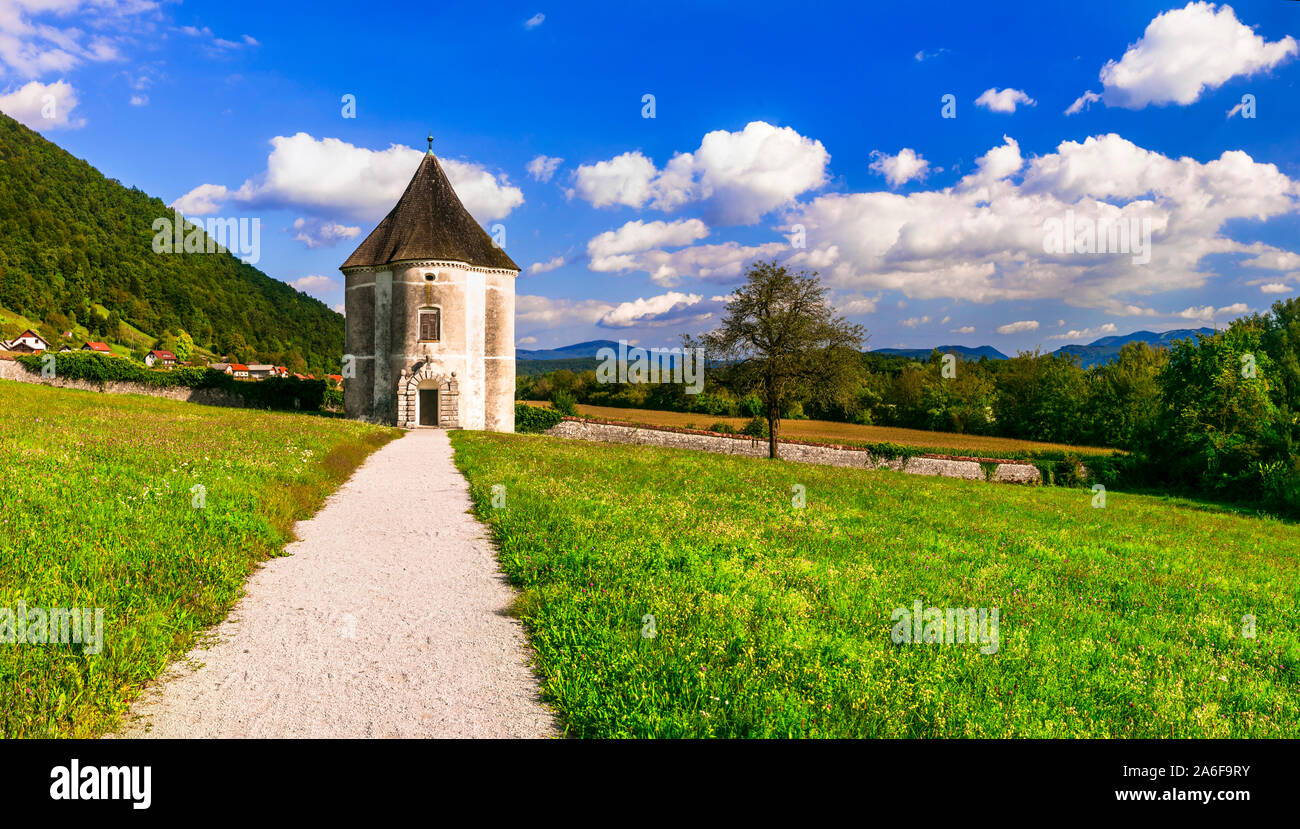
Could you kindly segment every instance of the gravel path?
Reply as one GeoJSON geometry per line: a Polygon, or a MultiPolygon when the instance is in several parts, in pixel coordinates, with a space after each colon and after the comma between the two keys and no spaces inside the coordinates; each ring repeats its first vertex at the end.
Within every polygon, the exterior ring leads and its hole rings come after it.
{"type": "Polygon", "coordinates": [[[215,632],[215,645],[196,649],[138,702],[120,737],[539,737],[555,735],[553,719],[539,701],[520,625],[503,612],[514,595],[500,572],[486,529],[471,515],[467,483],[454,466],[447,432],[430,429],[412,431],[373,454],[311,520],[297,524],[298,540],[287,547],[290,556],[271,560],[249,578],[245,595],[215,632]]]}

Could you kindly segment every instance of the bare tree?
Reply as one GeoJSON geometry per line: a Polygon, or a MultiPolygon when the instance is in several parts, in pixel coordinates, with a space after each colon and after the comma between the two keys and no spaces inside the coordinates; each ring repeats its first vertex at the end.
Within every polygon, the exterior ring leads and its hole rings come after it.
{"type": "Polygon", "coordinates": [[[859,387],[862,377],[861,346],[867,330],[836,315],[816,274],[794,273],[774,261],[752,263],[746,271],[746,283],[732,293],[720,327],[697,338],[685,338],[687,346],[704,348],[711,370],[719,372],[722,383],[740,395],[755,392],[761,401],[769,427],[769,458],[778,458],[780,418],[788,405],[814,395],[828,402],[846,402],[859,387]]]}

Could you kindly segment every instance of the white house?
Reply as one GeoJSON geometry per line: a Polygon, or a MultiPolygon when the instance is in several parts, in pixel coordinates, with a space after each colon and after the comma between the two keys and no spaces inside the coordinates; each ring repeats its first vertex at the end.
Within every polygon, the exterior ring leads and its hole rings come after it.
{"type": "Polygon", "coordinates": [[[147,366],[153,367],[157,364],[161,364],[165,367],[170,367],[176,365],[176,358],[173,352],[165,350],[152,350],[145,356],[144,361],[147,366]]]}
{"type": "Polygon", "coordinates": [[[19,351],[44,351],[49,349],[49,343],[42,337],[33,331],[28,329],[13,340],[5,344],[6,350],[19,351]]]}

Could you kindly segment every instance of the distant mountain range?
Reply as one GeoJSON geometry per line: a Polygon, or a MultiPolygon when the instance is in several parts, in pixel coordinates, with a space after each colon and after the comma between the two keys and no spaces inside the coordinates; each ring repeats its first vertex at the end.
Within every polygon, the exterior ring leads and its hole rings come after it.
{"type": "Polygon", "coordinates": [[[563,360],[583,358],[595,358],[599,349],[607,347],[612,348],[617,352],[618,342],[609,340],[598,340],[574,344],[553,349],[545,349],[533,350],[516,348],[516,360],[563,360]]]}
{"type": "Polygon", "coordinates": [[[1213,328],[1203,328],[1193,329],[1180,329],[1159,333],[1147,331],[1138,331],[1130,334],[1104,337],[1085,345],[1065,345],[1053,352],[1057,354],[1074,354],[1079,356],[1081,364],[1085,368],[1109,362],[1115,358],[1126,342],[1141,341],[1157,347],[1169,347],[1174,341],[1182,339],[1194,339],[1197,334],[1209,335],[1215,333],[1213,328]]]}
{"type": "MultiPolygon", "coordinates": [[[[1192,329],[1180,329],[1159,333],[1144,331],[1104,337],[1087,344],[1064,345],[1051,353],[1077,355],[1084,368],[1109,362],[1115,358],[1126,343],[1139,340],[1158,347],[1167,347],[1176,340],[1193,338],[1199,334],[1209,335],[1215,332],[1210,328],[1192,329]]],[[[515,349],[518,361],[549,361],[594,359],[601,348],[618,349],[618,343],[609,339],[584,342],[553,349],[515,349]]],[[[944,344],[937,349],[944,353],[955,353],[974,361],[984,357],[991,359],[1008,359],[1007,355],[989,345],[974,347],[944,344]]],[[[898,356],[913,359],[926,359],[933,349],[913,349],[883,348],[873,349],[869,353],[887,356],[898,356]]]]}
{"type": "MultiPolygon", "coordinates": [[[[955,345],[938,345],[938,350],[944,353],[956,353],[967,359],[977,360],[984,356],[993,359],[1007,359],[1007,356],[992,346],[971,347],[955,345]]],[[[898,356],[915,359],[927,359],[933,349],[914,349],[882,348],[869,350],[869,353],[887,356],[898,356]]]]}

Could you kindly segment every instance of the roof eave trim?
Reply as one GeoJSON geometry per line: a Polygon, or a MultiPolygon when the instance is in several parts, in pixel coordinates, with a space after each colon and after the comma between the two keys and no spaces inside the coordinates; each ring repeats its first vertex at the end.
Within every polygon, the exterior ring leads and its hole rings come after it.
{"type": "Polygon", "coordinates": [[[345,274],[371,272],[378,272],[392,269],[396,266],[413,267],[430,267],[453,266],[464,268],[471,271],[517,275],[521,272],[520,269],[498,268],[471,265],[466,262],[454,260],[432,259],[409,259],[395,261],[379,265],[340,266],[340,270],[345,274]]]}

